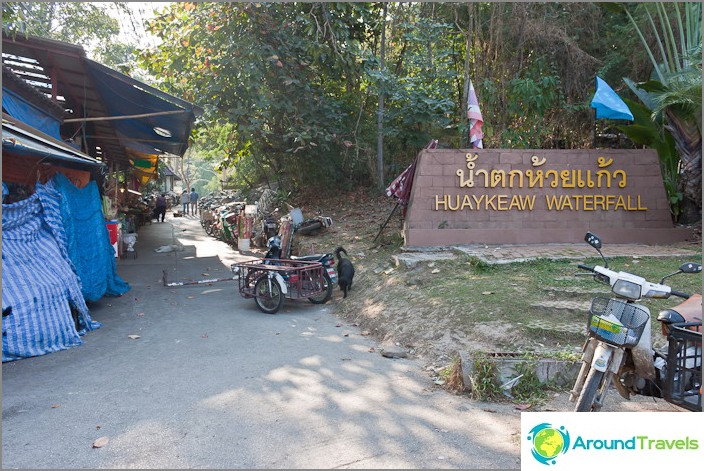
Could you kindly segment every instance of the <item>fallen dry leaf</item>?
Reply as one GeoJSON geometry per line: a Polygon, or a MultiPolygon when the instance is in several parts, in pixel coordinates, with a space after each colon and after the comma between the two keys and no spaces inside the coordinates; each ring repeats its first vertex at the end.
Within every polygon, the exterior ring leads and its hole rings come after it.
{"type": "Polygon", "coordinates": [[[106,435],[95,440],[92,445],[93,448],[100,448],[104,446],[108,443],[109,439],[106,435]]]}
{"type": "Polygon", "coordinates": [[[54,409],[62,407],[58,404],[54,404],[50,407],[54,409]]]}

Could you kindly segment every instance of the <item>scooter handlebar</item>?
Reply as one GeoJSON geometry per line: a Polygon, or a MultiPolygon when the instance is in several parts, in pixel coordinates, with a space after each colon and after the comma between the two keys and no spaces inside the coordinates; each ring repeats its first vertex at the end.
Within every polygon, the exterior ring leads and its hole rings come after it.
{"type": "Polygon", "coordinates": [[[689,294],[673,290],[670,293],[671,296],[675,296],[680,297],[686,299],[690,298],[692,296],[689,294]]]}

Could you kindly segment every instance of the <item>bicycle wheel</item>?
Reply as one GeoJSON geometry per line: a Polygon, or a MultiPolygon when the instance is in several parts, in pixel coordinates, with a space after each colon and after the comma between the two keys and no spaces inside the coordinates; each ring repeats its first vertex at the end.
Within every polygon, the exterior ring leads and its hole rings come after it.
{"type": "Polygon", "coordinates": [[[263,312],[269,314],[274,314],[278,312],[283,304],[284,298],[281,288],[277,280],[263,275],[256,283],[254,288],[255,296],[255,302],[258,308],[263,312]]]}
{"type": "Polygon", "coordinates": [[[334,287],[332,282],[326,270],[323,274],[323,280],[322,278],[323,288],[322,286],[323,292],[317,296],[309,297],[308,299],[311,303],[316,304],[323,304],[327,302],[332,296],[334,287]]]}

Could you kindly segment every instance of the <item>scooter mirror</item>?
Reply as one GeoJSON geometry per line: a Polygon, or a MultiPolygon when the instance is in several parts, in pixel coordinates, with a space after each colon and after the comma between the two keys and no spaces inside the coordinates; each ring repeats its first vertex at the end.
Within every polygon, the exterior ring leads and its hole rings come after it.
{"type": "Polygon", "coordinates": [[[596,249],[599,250],[602,246],[600,238],[594,234],[590,232],[587,232],[584,239],[587,243],[596,249]]]}
{"type": "Polygon", "coordinates": [[[682,264],[679,268],[679,270],[683,273],[698,273],[702,271],[702,269],[701,264],[689,262],[682,264]]]}

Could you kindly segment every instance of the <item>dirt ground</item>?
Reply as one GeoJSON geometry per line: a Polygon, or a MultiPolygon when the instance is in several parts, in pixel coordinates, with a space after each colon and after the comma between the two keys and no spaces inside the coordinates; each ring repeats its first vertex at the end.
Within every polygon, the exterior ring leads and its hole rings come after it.
{"type": "Polygon", "coordinates": [[[299,237],[294,243],[293,252],[301,255],[333,250],[339,246],[344,247],[355,266],[355,276],[352,289],[347,298],[343,299],[341,291],[336,288],[333,298],[335,312],[388,346],[402,347],[412,354],[448,352],[455,348],[450,339],[435,335],[442,325],[442,316],[423,304],[422,292],[415,290],[417,296],[409,296],[404,282],[394,273],[397,269],[392,256],[401,252],[402,239],[400,233],[402,227],[401,208],[394,209],[396,200],[385,196],[371,196],[363,190],[353,193],[310,203],[311,198],[302,197],[297,203],[306,218],[319,215],[332,217],[334,225],[317,234],[299,237]],[[385,228],[380,232],[381,226],[388,220],[385,228]],[[409,336],[403,333],[408,331],[416,334],[409,336]]]}
{"type": "MultiPolygon", "coordinates": [[[[423,270],[409,270],[397,264],[394,256],[404,253],[401,234],[402,224],[401,207],[395,209],[395,199],[381,195],[371,195],[369,191],[361,190],[355,192],[323,197],[319,195],[304,195],[293,201],[306,218],[318,215],[331,217],[334,225],[316,234],[294,238],[293,254],[298,255],[333,251],[338,245],[345,248],[356,269],[353,287],[348,297],[343,300],[341,291],[336,288],[332,303],[337,314],[376,338],[385,346],[404,349],[409,354],[425,358],[429,364],[446,363],[460,351],[502,352],[501,346],[511,345],[516,351],[542,340],[521,336],[518,330],[495,320],[464,328],[452,320],[456,312],[448,312],[446,307],[438,307],[423,288],[429,284],[430,277],[443,276],[441,272],[442,260],[426,263],[423,270]]],[[[693,240],[686,244],[701,246],[701,225],[693,230],[693,240]]],[[[581,345],[581,337],[577,340],[571,339],[570,344],[581,345]]],[[[463,305],[453,310],[468,308],[463,305]]],[[[546,304],[555,303],[548,298],[546,304]]]]}
{"type": "MultiPolygon", "coordinates": [[[[356,269],[353,287],[346,299],[336,286],[331,304],[336,314],[350,324],[359,327],[363,334],[371,336],[379,341],[381,350],[399,351],[421,360],[431,377],[438,378],[438,372],[452,364],[459,352],[501,352],[501,345],[513,345],[515,352],[536,339],[523,338],[508,326],[492,322],[484,324],[481,328],[463,329],[452,323],[450,313],[434,305],[430,297],[423,294],[424,277],[433,276],[431,261],[421,273],[410,272],[397,264],[393,256],[403,253],[401,231],[403,222],[400,209],[393,198],[361,190],[353,193],[330,195],[303,195],[290,203],[300,208],[306,219],[317,215],[332,217],[333,225],[316,234],[294,238],[293,255],[300,255],[333,251],[338,245],[345,248],[356,269]]],[[[667,403],[649,398],[638,398],[634,401],[623,401],[617,398],[603,410],[623,411],[636,410],[681,410],[667,403]]],[[[570,411],[573,406],[568,401],[568,392],[554,392],[551,397],[541,410],[570,411]]],[[[694,232],[701,238],[700,228],[694,232]]]]}

